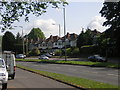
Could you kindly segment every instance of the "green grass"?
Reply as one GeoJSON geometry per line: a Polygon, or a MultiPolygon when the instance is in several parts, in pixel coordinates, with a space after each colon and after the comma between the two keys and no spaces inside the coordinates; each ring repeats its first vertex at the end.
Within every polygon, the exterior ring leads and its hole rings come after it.
{"type": "Polygon", "coordinates": [[[119,64],[115,64],[107,62],[98,62],[84,61],[70,61],[56,60],[49,61],[47,60],[42,61],[44,62],[48,62],[51,63],[49,62],[56,63],[61,63],[66,64],[64,63],[69,64],[73,64],[84,65],[97,66],[108,67],[115,68],[119,68],[120,66],[119,64]]]}
{"type": "Polygon", "coordinates": [[[86,88],[114,88],[112,89],[117,88],[119,87],[117,86],[105,83],[103,83],[95,81],[82,78],[74,77],[61,74],[53,73],[45,71],[36,70],[26,67],[22,67],[24,66],[17,65],[17,67],[30,71],[31,71],[38,74],[50,77],[54,79],[55,79],[68,83],[79,87],[86,88]]]}
{"type": "Polygon", "coordinates": [[[34,62],[38,62],[51,63],[63,64],[67,64],[80,65],[85,65],[92,66],[97,67],[95,66],[99,67],[103,67],[116,68],[120,68],[120,65],[118,64],[106,62],[98,62],[84,61],[71,61],[57,60],[47,60],[33,59],[16,59],[16,61],[23,61],[34,62]]]}
{"type": "Polygon", "coordinates": [[[31,62],[39,62],[43,60],[38,59],[16,59],[16,61],[20,61],[31,62]]]}

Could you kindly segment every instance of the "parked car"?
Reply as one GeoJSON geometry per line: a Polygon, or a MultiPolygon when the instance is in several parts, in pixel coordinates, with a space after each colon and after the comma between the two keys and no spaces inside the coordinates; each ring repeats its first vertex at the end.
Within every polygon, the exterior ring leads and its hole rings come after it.
{"type": "Polygon", "coordinates": [[[53,56],[48,53],[45,54],[45,55],[50,58],[51,57],[53,56]]]}
{"type": "Polygon", "coordinates": [[[95,62],[106,62],[106,59],[98,55],[92,55],[94,56],[90,56],[89,55],[88,60],[95,62]]]}
{"type": "Polygon", "coordinates": [[[51,52],[50,55],[54,56],[56,54],[53,52],[51,52]]]}
{"type": "Polygon", "coordinates": [[[45,56],[46,55],[42,55],[38,58],[40,59],[44,59],[49,60],[49,57],[45,56]]]}
{"type": "Polygon", "coordinates": [[[23,59],[27,56],[22,54],[18,54],[17,53],[16,58],[20,58],[23,59]]]}
{"type": "Polygon", "coordinates": [[[8,76],[8,71],[7,73],[6,65],[4,59],[0,58],[0,80],[2,84],[2,89],[7,89],[8,76]]]}

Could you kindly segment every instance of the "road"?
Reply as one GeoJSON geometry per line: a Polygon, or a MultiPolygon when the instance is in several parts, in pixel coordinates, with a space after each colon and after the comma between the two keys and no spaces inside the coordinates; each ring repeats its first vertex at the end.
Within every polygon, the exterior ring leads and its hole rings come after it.
{"type": "Polygon", "coordinates": [[[63,74],[71,76],[80,77],[89,79],[102,82],[111,84],[116,85],[118,85],[118,69],[107,68],[103,67],[95,67],[81,66],[73,65],[57,64],[49,64],[34,62],[17,62],[18,65],[26,66],[27,67],[39,70],[48,71],[50,72],[63,74]]]}
{"type": "Polygon", "coordinates": [[[24,70],[22,70],[18,68],[16,70],[16,76],[14,80],[9,80],[8,83],[8,88],[71,88],[74,90],[74,89],[77,90],[75,88],[73,89],[74,88],[70,86],[56,81],[42,76],[37,74],[32,73],[24,70]]]}

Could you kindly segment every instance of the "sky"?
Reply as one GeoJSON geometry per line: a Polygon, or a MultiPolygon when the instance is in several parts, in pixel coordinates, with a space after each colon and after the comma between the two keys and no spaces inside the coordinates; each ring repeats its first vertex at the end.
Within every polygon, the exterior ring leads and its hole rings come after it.
{"type": "MultiPolygon", "coordinates": [[[[101,17],[100,13],[98,12],[102,9],[103,5],[103,1],[101,0],[69,0],[69,6],[68,4],[65,9],[66,13],[65,11],[66,30],[66,34],[67,32],[71,33],[75,33],[79,35],[81,32],[81,31],[83,27],[85,31],[86,28],[89,28],[93,30],[96,29],[101,32],[105,31],[107,27],[103,27],[102,25],[105,20],[105,18],[101,17]]],[[[12,30],[11,30],[14,34],[15,36],[19,31],[22,35],[22,29],[23,29],[24,35],[29,33],[32,28],[40,28],[47,38],[51,35],[55,36],[58,35],[59,35],[59,23],[60,25],[60,36],[63,36],[64,34],[64,22],[63,24],[64,19],[63,16],[64,16],[62,8],[58,9],[54,9],[50,7],[49,6],[46,13],[38,17],[36,17],[33,15],[31,15],[29,16],[30,22],[24,22],[24,19],[22,18],[21,17],[20,22],[16,22],[12,25],[14,26],[18,26],[18,27],[16,27],[12,30]],[[19,26],[21,26],[24,28],[19,27],[19,26]]]]}

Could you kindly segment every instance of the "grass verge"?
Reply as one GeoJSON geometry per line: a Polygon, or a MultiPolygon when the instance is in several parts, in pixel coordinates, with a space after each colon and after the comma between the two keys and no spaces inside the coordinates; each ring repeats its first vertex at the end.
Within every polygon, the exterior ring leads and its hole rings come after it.
{"type": "Polygon", "coordinates": [[[85,89],[86,88],[106,88],[108,90],[109,88],[112,89],[116,89],[119,87],[114,85],[113,85],[99,82],[87,79],[75,77],[65,75],[61,74],[53,73],[50,72],[37,70],[22,66],[18,65],[17,66],[17,67],[22,69],[26,70],[39,74],[53,79],[59,81],[66,83],[70,85],[71,85],[81,88],[85,89]]]}
{"type": "Polygon", "coordinates": [[[56,60],[51,60],[53,61],[47,60],[42,60],[44,61],[40,61],[43,62],[53,63],[64,64],[68,64],[79,65],[83,65],[94,66],[105,67],[116,68],[120,68],[120,65],[119,64],[115,64],[107,62],[98,62],[84,61],[70,61],[56,60]]]}
{"type": "Polygon", "coordinates": [[[43,60],[37,59],[16,59],[16,61],[20,61],[31,62],[41,62],[43,60]]]}
{"type": "Polygon", "coordinates": [[[16,61],[21,61],[34,62],[38,62],[51,63],[62,64],[66,64],[79,65],[83,65],[97,67],[102,67],[115,68],[120,68],[119,62],[118,64],[107,62],[98,62],[84,61],[71,61],[57,60],[47,60],[33,59],[16,59],[16,61]]]}

